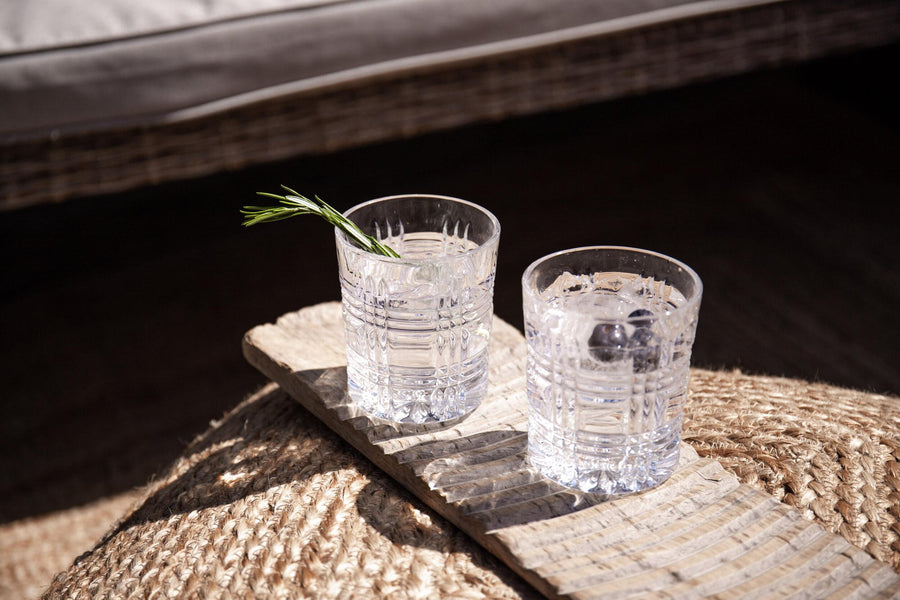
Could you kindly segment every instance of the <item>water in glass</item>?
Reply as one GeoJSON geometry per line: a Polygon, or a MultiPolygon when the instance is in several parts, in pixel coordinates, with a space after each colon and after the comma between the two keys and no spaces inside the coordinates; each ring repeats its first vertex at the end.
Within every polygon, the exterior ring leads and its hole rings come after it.
{"type": "Polygon", "coordinates": [[[479,405],[487,392],[488,346],[491,329],[493,287],[496,258],[496,235],[485,248],[476,231],[463,219],[448,219],[435,231],[411,231],[409,222],[394,226],[388,221],[373,224],[374,234],[400,254],[402,259],[380,257],[359,250],[339,238],[338,242],[348,366],[348,391],[354,402],[369,414],[395,422],[422,423],[451,420],[469,413],[479,405]]]}
{"type": "Polygon", "coordinates": [[[696,324],[698,304],[668,282],[636,273],[613,271],[588,273],[563,271],[547,286],[525,294],[525,324],[528,343],[527,386],[529,401],[529,459],[542,473],[561,484],[587,492],[617,494],[644,490],[667,480],[679,460],[683,404],[687,391],[690,355],[696,324]]]}

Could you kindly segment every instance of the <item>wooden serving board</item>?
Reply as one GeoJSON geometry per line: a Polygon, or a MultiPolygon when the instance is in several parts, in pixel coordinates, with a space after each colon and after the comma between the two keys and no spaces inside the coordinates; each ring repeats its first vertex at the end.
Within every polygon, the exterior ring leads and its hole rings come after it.
{"type": "Polygon", "coordinates": [[[346,365],[340,303],[326,303],[281,316],[275,324],[260,325],[247,333],[242,347],[248,360],[363,454],[444,517],[462,529],[550,598],[596,599],[611,598],[900,598],[900,578],[887,566],[763,492],[742,484],[713,460],[699,458],[693,449],[683,444],[681,462],[670,480],[653,490],[608,501],[564,489],[540,476],[527,462],[526,446],[525,341],[516,329],[499,319],[494,320],[490,354],[489,394],[482,406],[468,417],[449,425],[403,426],[371,419],[350,404],[346,391],[346,365]]]}

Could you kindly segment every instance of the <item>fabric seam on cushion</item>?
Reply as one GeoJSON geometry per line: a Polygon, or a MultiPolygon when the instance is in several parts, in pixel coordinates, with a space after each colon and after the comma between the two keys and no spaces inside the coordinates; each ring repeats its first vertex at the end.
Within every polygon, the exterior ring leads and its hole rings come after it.
{"type": "Polygon", "coordinates": [[[64,124],[55,127],[0,134],[0,142],[5,143],[24,141],[51,135],[74,134],[106,131],[124,128],[171,124],[199,119],[272,99],[340,88],[355,83],[362,83],[386,77],[413,73],[426,68],[462,65],[488,57],[512,56],[518,53],[575,41],[618,34],[668,22],[672,22],[761,6],[786,3],[790,0],[704,0],[697,2],[562,29],[476,45],[392,59],[238,93],[214,100],[156,113],[147,113],[116,119],[64,124]]]}

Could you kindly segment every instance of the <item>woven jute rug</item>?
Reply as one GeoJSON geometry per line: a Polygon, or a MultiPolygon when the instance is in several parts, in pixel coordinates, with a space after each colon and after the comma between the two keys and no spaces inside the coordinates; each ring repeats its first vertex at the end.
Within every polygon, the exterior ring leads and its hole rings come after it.
{"type": "Polygon", "coordinates": [[[19,600],[38,597],[57,573],[71,565],[74,559],[97,542],[113,523],[143,495],[140,490],[132,490],[117,495],[96,500],[88,504],[37,516],[22,519],[0,525],[0,600],[19,600]]]}
{"type": "Polygon", "coordinates": [[[738,372],[691,371],[691,397],[687,404],[684,437],[701,455],[715,458],[743,482],[762,489],[801,511],[806,518],[816,521],[900,572],[900,399],[790,379],[744,375],[738,372]]]}
{"type": "Polygon", "coordinates": [[[343,598],[457,598],[537,598],[527,585],[466,536],[424,508],[273,384],[247,399],[195,441],[169,471],[147,489],[142,499],[88,552],[79,557],[69,569],[58,575],[44,595],[48,598],[226,598],[230,597],[343,598]]]}
{"type": "MultiPolygon", "coordinates": [[[[414,499],[328,430],[273,384],[245,400],[191,444],[184,454],[97,543],[50,583],[45,598],[219,598],[242,597],[338,598],[533,598],[537,594],[483,549],[414,499]]],[[[716,458],[744,482],[761,488],[898,570],[900,566],[900,399],[784,379],[747,376],[740,373],[693,370],[684,437],[700,454],[716,458]]]]}

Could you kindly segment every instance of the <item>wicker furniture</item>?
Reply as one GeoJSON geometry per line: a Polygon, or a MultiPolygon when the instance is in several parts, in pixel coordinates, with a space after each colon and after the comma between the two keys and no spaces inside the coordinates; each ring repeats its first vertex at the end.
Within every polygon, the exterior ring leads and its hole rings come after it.
{"type": "MultiPolygon", "coordinates": [[[[491,3],[494,11],[480,11],[481,2],[447,3],[411,0],[383,3],[286,0],[279,4],[304,6],[250,16],[254,28],[261,19],[276,29],[244,37],[229,33],[221,51],[247,40],[223,65],[207,55],[182,80],[177,77],[193,54],[166,45],[171,31],[134,33],[138,46],[109,68],[105,51],[117,44],[101,38],[59,42],[62,63],[45,66],[57,53],[42,38],[23,49],[15,45],[17,31],[0,31],[0,66],[0,101],[6,108],[0,121],[0,209],[14,208],[208,174],[276,160],[420,134],[477,122],[560,109],[897,41],[900,30],[900,5],[889,0],[857,0],[849,3],[820,0],[648,0],[644,2],[491,3]],[[327,38],[316,48],[352,46],[362,31],[373,32],[353,57],[327,61],[328,52],[305,52],[313,58],[290,71],[275,73],[270,80],[255,74],[279,63],[259,40],[269,34],[289,39],[292,27],[311,26],[302,19],[347,10],[333,26],[347,38],[327,38]],[[362,15],[387,28],[382,35],[352,10],[354,4],[397,12],[362,15]],[[139,110],[117,100],[135,86],[148,90],[139,110]],[[398,35],[411,29],[419,36],[384,53],[398,35]],[[145,69],[146,52],[159,52],[161,57],[145,69]]],[[[224,17],[214,16],[171,26],[182,36],[195,31],[201,45],[224,17]]],[[[283,56],[303,52],[303,45],[281,50],[283,56]]],[[[0,8],[14,15],[18,1],[0,8]]],[[[227,23],[240,22],[242,15],[227,15],[227,23]]],[[[6,17],[7,28],[17,24],[6,17]]]]}

